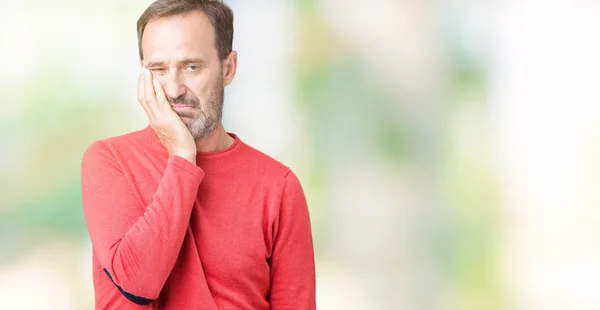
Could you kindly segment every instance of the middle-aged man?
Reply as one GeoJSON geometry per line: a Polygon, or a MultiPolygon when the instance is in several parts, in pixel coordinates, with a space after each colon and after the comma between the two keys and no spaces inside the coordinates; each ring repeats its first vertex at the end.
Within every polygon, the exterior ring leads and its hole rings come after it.
{"type": "Polygon", "coordinates": [[[82,165],[82,194],[84,211],[93,248],[93,272],[96,309],[315,309],[315,284],[314,255],[308,209],[301,185],[289,168],[242,142],[238,136],[226,132],[222,125],[223,89],[233,81],[237,65],[237,53],[232,51],[233,29],[233,12],[220,0],[160,0],[151,4],[138,20],[139,52],[143,69],[138,82],[138,98],[149,119],[149,126],[139,131],[95,142],[86,150],[82,165]]]}

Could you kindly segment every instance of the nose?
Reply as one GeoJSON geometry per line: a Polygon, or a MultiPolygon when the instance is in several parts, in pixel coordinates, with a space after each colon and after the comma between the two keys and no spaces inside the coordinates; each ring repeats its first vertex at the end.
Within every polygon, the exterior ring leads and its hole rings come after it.
{"type": "Polygon", "coordinates": [[[163,86],[167,97],[174,98],[178,98],[183,95],[186,91],[186,87],[177,69],[171,69],[164,77],[163,86]]]}

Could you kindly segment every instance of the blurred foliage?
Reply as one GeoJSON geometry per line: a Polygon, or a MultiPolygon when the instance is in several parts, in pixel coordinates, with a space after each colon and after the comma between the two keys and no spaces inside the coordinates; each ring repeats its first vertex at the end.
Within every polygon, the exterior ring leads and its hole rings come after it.
{"type": "MultiPolygon", "coordinates": [[[[333,166],[358,158],[368,158],[375,161],[392,174],[405,172],[404,167],[411,166],[417,173],[404,176],[410,182],[431,181],[423,191],[422,196],[442,197],[432,212],[444,214],[426,225],[416,224],[411,236],[415,252],[422,250],[432,259],[432,270],[441,271],[445,286],[456,291],[450,309],[505,309],[505,298],[497,272],[498,260],[498,196],[494,172],[491,162],[479,159],[491,157],[489,122],[483,98],[486,94],[486,69],[476,55],[464,47],[455,31],[444,33],[448,52],[447,84],[440,105],[440,123],[426,124],[406,121],[393,107],[410,104],[381,82],[369,69],[370,64],[361,53],[352,49],[331,28],[326,19],[317,9],[319,0],[295,0],[294,6],[299,35],[292,66],[295,96],[310,146],[307,156],[306,187],[310,189],[310,201],[317,258],[324,252],[335,233],[328,225],[337,219],[329,217],[327,204],[333,184],[333,166]],[[462,140],[482,142],[478,144],[460,144],[462,140]],[[429,131],[435,135],[427,139],[429,131]]],[[[21,97],[14,95],[15,88],[0,85],[0,92],[12,94],[17,104],[23,104],[16,116],[0,122],[0,134],[4,147],[0,154],[6,162],[26,163],[6,168],[7,173],[0,175],[0,181],[4,185],[0,197],[0,263],[16,260],[52,237],[80,244],[84,243],[87,234],[81,206],[79,168],[83,152],[94,140],[121,133],[130,123],[130,114],[114,108],[118,96],[110,92],[111,87],[97,86],[108,91],[92,91],[78,78],[77,73],[62,69],[69,60],[43,59],[47,66],[18,91],[21,97]]],[[[131,21],[124,23],[125,17],[116,11],[111,13],[117,22],[133,31],[131,21]]],[[[415,306],[429,305],[432,301],[425,293],[423,298],[413,296],[415,306]]],[[[399,271],[391,270],[389,277],[381,280],[391,286],[399,271]]],[[[139,5],[125,4],[127,13],[139,9],[139,5]]],[[[430,212],[418,209],[413,214],[430,212]]],[[[394,255],[410,255],[396,251],[394,255]]]]}

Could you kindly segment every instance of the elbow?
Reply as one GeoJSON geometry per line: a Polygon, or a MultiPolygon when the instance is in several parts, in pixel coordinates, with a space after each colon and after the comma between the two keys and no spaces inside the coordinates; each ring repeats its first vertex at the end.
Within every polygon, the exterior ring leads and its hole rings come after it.
{"type": "Polygon", "coordinates": [[[102,268],[105,274],[118,292],[129,301],[135,304],[145,306],[158,299],[167,278],[162,278],[155,270],[145,265],[144,261],[132,260],[131,257],[136,257],[135,252],[129,247],[127,242],[123,243],[121,240],[109,249],[108,265],[113,268],[102,268]]]}
{"type": "Polygon", "coordinates": [[[118,291],[127,299],[132,302],[138,305],[147,305],[151,303],[158,298],[162,288],[157,285],[154,286],[150,285],[146,285],[138,292],[134,294],[128,291],[126,282],[123,287],[119,285],[114,281],[112,276],[106,268],[104,268],[104,272],[113,284],[118,291]]]}

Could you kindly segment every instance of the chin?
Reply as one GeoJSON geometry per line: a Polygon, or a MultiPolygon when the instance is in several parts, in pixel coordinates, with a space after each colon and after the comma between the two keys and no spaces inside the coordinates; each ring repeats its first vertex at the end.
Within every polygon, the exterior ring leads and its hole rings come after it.
{"type": "Polygon", "coordinates": [[[183,121],[187,123],[187,122],[191,122],[197,118],[197,115],[192,115],[189,113],[177,113],[177,114],[182,120],[183,121]]]}

